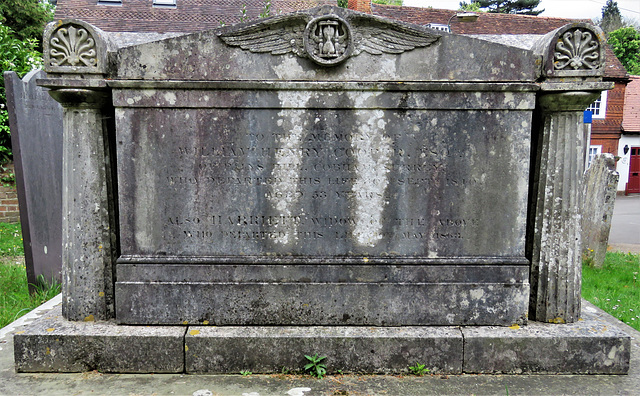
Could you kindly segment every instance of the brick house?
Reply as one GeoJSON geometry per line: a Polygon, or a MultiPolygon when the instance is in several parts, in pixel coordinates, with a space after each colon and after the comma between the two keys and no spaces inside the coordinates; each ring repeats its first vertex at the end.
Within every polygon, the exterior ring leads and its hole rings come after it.
{"type": "MultiPolygon", "coordinates": [[[[107,31],[124,32],[153,32],[157,33],[180,32],[193,32],[219,27],[221,23],[230,24],[241,22],[241,10],[245,4],[247,19],[256,19],[263,10],[266,0],[67,0],[59,2],[56,11],[56,18],[78,18],[107,31]]],[[[400,21],[447,30],[450,26],[451,32],[495,40],[500,36],[500,40],[511,45],[526,47],[542,35],[569,23],[584,20],[508,14],[480,13],[480,18],[474,23],[462,23],[453,18],[457,11],[453,10],[372,4],[370,0],[349,0],[348,5],[350,9],[400,21]]],[[[606,52],[607,62],[604,81],[611,81],[615,84],[612,90],[604,93],[590,108],[593,112],[593,118],[590,154],[609,153],[622,157],[618,148],[622,130],[625,89],[630,79],[623,66],[607,45],[606,52]]],[[[305,9],[325,4],[336,5],[336,0],[271,0],[271,15],[305,9]]]]}
{"type": "Polygon", "coordinates": [[[621,158],[618,162],[618,170],[620,174],[620,179],[618,187],[618,191],[625,191],[625,193],[640,193],[640,76],[630,76],[631,80],[626,89],[623,115],[622,135],[619,142],[618,148],[618,152],[621,158]]]}

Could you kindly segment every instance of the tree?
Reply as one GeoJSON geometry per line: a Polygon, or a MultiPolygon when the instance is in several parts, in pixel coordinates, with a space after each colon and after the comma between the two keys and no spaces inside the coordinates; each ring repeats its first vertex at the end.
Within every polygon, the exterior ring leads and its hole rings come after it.
{"type": "Polygon", "coordinates": [[[602,9],[602,18],[600,22],[600,27],[605,33],[609,33],[613,31],[621,28],[625,26],[620,12],[616,1],[611,0],[607,0],[607,2],[602,9]]]}
{"type": "Polygon", "coordinates": [[[480,12],[480,5],[478,2],[474,2],[470,3],[461,2],[459,10],[461,11],[474,12],[480,12]]]}
{"type": "Polygon", "coordinates": [[[373,3],[379,4],[392,5],[402,6],[403,4],[403,0],[373,0],[373,3]]]}
{"type": "Polygon", "coordinates": [[[529,15],[538,15],[544,11],[544,9],[540,10],[534,10],[542,0],[477,0],[470,3],[464,2],[460,2],[460,9],[467,10],[473,5],[471,4],[476,3],[480,9],[484,9],[488,12],[493,13],[520,14],[529,15]]]}
{"type": "Polygon", "coordinates": [[[636,75],[640,75],[640,32],[633,27],[629,26],[630,27],[623,27],[614,31],[609,34],[608,42],[616,56],[621,62],[629,74],[636,75]]]}
{"type": "Polygon", "coordinates": [[[33,39],[37,40],[39,50],[41,47],[42,35],[46,24],[53,19],[54,7],[48,0],[0,0],[0,23],[12,30],[14,37],[22,41],[33,39]]]}

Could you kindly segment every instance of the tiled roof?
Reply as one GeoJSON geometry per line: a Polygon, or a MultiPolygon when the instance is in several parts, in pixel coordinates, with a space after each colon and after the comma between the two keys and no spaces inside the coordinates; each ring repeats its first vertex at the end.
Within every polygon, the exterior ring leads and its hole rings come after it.
{"type": "MultiPolygon", "coordinates": [[[[523,15],[489,13],[479,13],[480,16],[476,22],[469,23],[458,22],[454,17],[450,24],[452,32],[460,34],[536,34],[543,35],[555,29],[577,20],[574,19],[541,17],[523,15]]],[[[372,4],[372,13],[377,16],[384,17],[421,25],[431,23],[446,24],[452,16],[458,12],[454,10],[426,8],[372,4]]],[[[590,20],[579,19],[583,21],[590,22],[590,20]]]]}
{"type": "MultiPolygon", "coordinates": [[[[479,13],[480,16],[476,22],[470,23],[458,22],[454,17],[451,23],[451,31],[459,34],[478,35],[543,35],[551,31],[573,22],[592,22],[587,19],[571,19],[509,14],[491,13],[479,13]]],[[[415,24],[424,25],[431,23],[446,25],[451,17],[459,11],[452,10],[372,4],[372,14],[378,16],[402,21],[415,24]]],[[[627,73],[624,67],[614,54],[608,44],[605,49],[606,62],[605,77],[613,79],[627,79],[627,73]]]]}
{"type": "Polygon", "coordinates": [[[640,133],[640,76],[630,76],[631,81],[627,84],[625,94],[625,101],[623,113],[623,120],[622,129],[626,132],[631,132],[640,133]]]}
{"type": "MultiPolygon", "coordinates": [[[[60,0],[56,9],[56,19],[71,18],[80,19],[96,26],[105,31],[120,32],[182,32],[187,33],[220,27],[222,22],[228,25],[240,22],[242,7],[246,4],[246,14],[249,20],[257,18],[262,11],[265,4],[264,0],[177,0],[177,6],[172,8],[166,7],[153,7],[153,0],[122,0],[122,5],[111,5],[97,4],[99,0],[60,0]]],[[[325,4],[336,5],[336,0],[271,0],[271,15],[278,13],[286,13],[315,7],[325,4]]]]}

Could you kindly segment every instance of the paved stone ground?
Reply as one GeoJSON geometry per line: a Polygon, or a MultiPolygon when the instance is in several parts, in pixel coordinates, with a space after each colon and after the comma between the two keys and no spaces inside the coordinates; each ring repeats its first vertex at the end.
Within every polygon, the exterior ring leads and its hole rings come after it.
{"type": "Polygon", "coordinates": [[[633,194],[628,196],[620,195],[616,197],[609,240],[609,249],[615,251],[640,253],[640,194],[633,194]]]}
{"type": "Polygon", "coordinates": [[[637,395],[640,388],[640,333],[620,322],[587,302],[583,302],[584,308],[600,315],[612,325],[620,328],[632,336],[631,367],[628,375],[470,375],[414,377],[388,376],[331,376],[318,380],[306,376],[278,375],[252,375],[244,377],[240,375],[117,375],[94,372],[75,374],[16,374],[13,365],[13,349],[12,334],[21,330],[22,326],[38,316],[46,315],[53,306],[60,303],[60,296],[0,331],[0,395],[65,395],[195,395],[199,396],[216,395],[256,396],[279,395],[289,396],[338,395],[483,395],[487,394],[504,395],[637,395]]]}

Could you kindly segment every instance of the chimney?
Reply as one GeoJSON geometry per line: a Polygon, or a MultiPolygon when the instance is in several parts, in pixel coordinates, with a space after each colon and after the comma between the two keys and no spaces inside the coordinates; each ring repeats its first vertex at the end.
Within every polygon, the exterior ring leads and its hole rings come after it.
{"type": "Polygon", "coordinates": [[[371,8],[371,0],[348,0],[348,9],[357,11],[370,14],[372,13],[371,8]]]}

